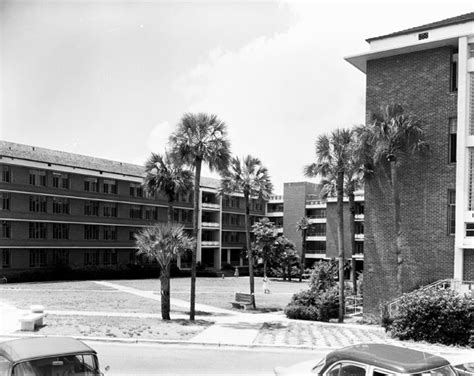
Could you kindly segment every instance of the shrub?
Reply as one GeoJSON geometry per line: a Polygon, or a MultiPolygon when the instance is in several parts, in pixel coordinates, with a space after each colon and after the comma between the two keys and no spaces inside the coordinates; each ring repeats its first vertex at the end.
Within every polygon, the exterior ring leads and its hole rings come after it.
{"type": "Polygon", "coordinates": [[[319,310],[320,321],[328,321],[332,318],[338,318],[339,308],[339,294],[337,285],[333,287],[326,291],[322,292],[319,296],[318,306],[319,310]]]}
{"type": "Polygon", "coordinates": [[[311,290],[322,291],[326,291],[332,287],[336,284],[335,279],[335,275],[337,272],[337,264],[333,261],[321,261],[314,264],[310,277],[309,285],[311,290]]]}
{"type": "Polygon", "coordinates": [[[312,291],[310,290],[305,290],[294,294],[291,299],[290,303],[288,304],[292,305],[313,306],[317,305],[318,297],[319,296],[312,291]]]}
{"type": "Polygon", "coordinates": [[[398,315],[393,318],[393,322],[386,322],[387,327],[393,336],[403,340],[412,339],[417,341],[424,340],[431,343],[439,343],[449,345],[469,345],[471,332],[474,328],[474,315],[472,309],[474,305],[474,299],[471,297],[465,297],[460,295],[454,291],[445,289],[438,289],[437,291],[429,290],[419,290],[403,295],[399,303],[398,315]]]}
{"type": "Polygon", "coordinates": [[[317,321],[319,318],[319,311],[317,307],[311,306],[306,306],[300,305],[290,304],[285,307],[284,311],[287,317],[293,319],[308,320],[317,321]]]}

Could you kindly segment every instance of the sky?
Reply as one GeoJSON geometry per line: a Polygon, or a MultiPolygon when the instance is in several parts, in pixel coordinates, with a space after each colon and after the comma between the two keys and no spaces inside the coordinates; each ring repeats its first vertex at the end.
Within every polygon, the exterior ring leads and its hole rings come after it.
{"type": "MultiPolygon", "coordinates": [[[[207,112],[216,114],[227,126],[233,156],[257,156],[268,169],[277,193],[283,193],[283,182],[312,181],[303,175],[303,167],[315,160],[314,143],[318,135],[364,123],[365,116],[365,75],[345,61],[344,57],[368,51],[366,39],[474,11],[473,0],[431,1],[424,0],[370,1],[214,1],[89,1],[0,0],[0,139],[15,142],[143,165],[151,152],[162,153],[167,146],[167,140],[185,112],[207,112]]],[[[205,169],[204,175],[213,176],[205,169]]]]}

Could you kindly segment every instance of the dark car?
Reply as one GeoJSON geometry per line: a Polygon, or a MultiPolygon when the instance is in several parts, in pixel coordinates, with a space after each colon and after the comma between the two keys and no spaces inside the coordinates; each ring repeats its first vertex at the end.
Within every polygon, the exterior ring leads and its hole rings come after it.
{"type": "Polygon", "coordinates": [[[81,341],[71,338],[32,337],[28,338],[17,339],[0,342],[0,375],[11,376],[48,376],[52,375],[71,376],[77,375],[84,376],[97,376],[101,375],[96,351],[81,341]]]}
{"type": "Polygon", "coordinates": [[[275,375],[280,376],[295,375],[348,376],[454,376],[458,374],[446,359],[429,353],[386,344],[361,344],[343,348],[330,352],[326,357],[319,361],[311,361],[300,363],[287,368],[279,367],[275,368],[275,375]]]}

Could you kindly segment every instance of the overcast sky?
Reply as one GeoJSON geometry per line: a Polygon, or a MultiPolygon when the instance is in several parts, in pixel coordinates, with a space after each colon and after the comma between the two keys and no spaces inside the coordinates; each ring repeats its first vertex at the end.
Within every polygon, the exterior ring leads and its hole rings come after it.
{"type": "Polygon", "coordinates": [[[228,126],[233,155],[242,156],[249,154],[260,158],[270,171],[277,194],[282,192],[283,182],[307,180],[302,173],[303,166],[314,161],[314,141],[318,135],[339,127],[347,127],[364,122],[365,75],[343,60],[344,56],[365,52],[369,47],[364,39],[474,11],[473,1],[336,1],[289,2],[275,1],[76,1],[0,1],[1,46],[0,139],[133,163],[142,164],[151,152],[163,152],[167,139],[183,113],[205,111],[217,114],[228,126]]]}

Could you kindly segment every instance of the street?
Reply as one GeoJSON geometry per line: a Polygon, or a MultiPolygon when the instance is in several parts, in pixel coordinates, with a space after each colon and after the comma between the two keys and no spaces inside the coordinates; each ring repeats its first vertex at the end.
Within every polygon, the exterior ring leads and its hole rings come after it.
{"type": "Polygon", "coordinates": [[[318,359],[323,356],[326,352],[305,350],[259,349],[235,349],[228,347],[195,347],[172,345],[110,343],[90,341],[88,344],[98,352],[101,368],[103,369],[108,365],[110,369],[106,376],[123,375],[186,375],[190,374],[197,375],[213,374],[226,375],[272,375],[274,366],[287,366],[295,363],[313,358],[318,359]]]}

